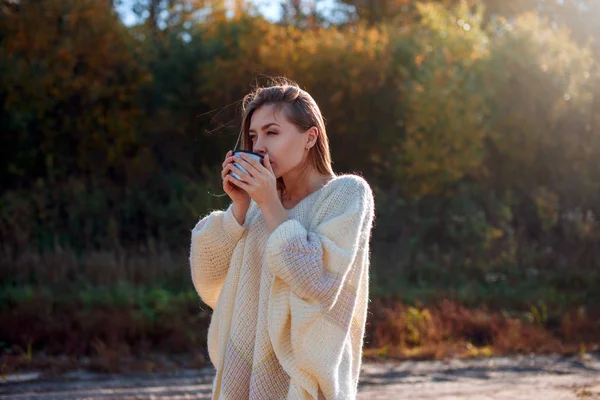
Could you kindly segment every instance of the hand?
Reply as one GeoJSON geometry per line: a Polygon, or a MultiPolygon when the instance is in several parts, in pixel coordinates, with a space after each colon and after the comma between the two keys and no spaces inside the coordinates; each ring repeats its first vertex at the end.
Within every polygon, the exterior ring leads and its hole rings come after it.
{"type": "Polygon", "coordinates": [[[263,160],[264,165],[259,162],[248,157],[244,153],[240,153],[240,157],[235,160],[249,173],[245,173],[234,165],[230,167],[239,176],[243,179],[242,181],[231,178],[232,183],[242,189],[262,208],[271,204],[276,200],[278,201],[276,177],[271,166],[268,155],[265,156],[263,160]]]}
{"type": "Polygon", "coordinates": [[[238,181],[229,173],[234,169],[232,169],[234,161],[233,153],[234,152],[230,151],[226,154],[226,158],[222,165],[223,169],[221,174],[223,181],[223,189],[231,199],[233,202],[248,207],[251,199],[248,193],[239,187],[233,184],[233,183],[238,181]]]}

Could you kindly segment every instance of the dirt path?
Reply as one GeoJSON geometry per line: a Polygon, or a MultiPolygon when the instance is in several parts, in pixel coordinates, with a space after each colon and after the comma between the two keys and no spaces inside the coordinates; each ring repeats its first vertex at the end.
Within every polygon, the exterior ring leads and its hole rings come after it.
{"type": "MultiPolygon", "coordinates": [[[[365,363],[359,388],[358,400],[395,399],[461,400],[465,399],[498,400],[502,399],[519,400],[600,399],[600,353],[581,359],[577,357],[539,356],[486,359],[482,360],[416,361],[380,363],[365,363]]],[[[0,377],[0,399],[50,399],[54,400],[97,399],[210,399],[212,369],[198,370],[188,370],[168,374],[120,375],[94,374],[82,371],[74,371],[59,378],[45,379],[34,373],[0,377]]]]}

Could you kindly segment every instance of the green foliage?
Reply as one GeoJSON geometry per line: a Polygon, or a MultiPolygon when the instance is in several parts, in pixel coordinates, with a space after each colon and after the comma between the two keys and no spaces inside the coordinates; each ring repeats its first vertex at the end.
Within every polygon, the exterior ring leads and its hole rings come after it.
{"type": "Polygon", "coordinates": [[[472,13],[466,3],[462,3],[450,12],[439,5],[428,4],[418,6],[423,21],[420,26],[411,31],[410,63],[404,66],[406,76],[402,88],[406,98],[406,109],[404,118],[400,122],[404,128],[404,135],[395,137],[396,142],[391,145],[399,150],[394,154],[395,177],[401,180],[406,195],[419,197],[431,193],[436,194],[468,175],[473,175],[481,165],[484,156],[483,143],[486,127],[484,121],[488,113],[482,76],[485,72],[485,60],[488,55],[488,38],[482,27],[483,13],[481,8],[472,13]]]}
{"type": "Polygon", "coordinates": [[[548,319],[548,312],[545,303],[539,301],[538,305],[532,305],[530,308],[530,313],[527,315],[531,322],[543,326],[547,323],[548,319]]]}
{"type": "Polygon", "coordinates": [[[432,321],[430,312],[426,309],[420,310],[415,307],[409,307],[405,315],[406,326],[409,334],[407,339],[409,343],[414,346],[419,346],[432,321]]]}

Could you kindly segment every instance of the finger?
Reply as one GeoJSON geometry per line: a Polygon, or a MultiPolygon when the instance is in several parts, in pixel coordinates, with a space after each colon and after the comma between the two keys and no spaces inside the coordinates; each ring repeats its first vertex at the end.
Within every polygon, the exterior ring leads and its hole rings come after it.
{"type": "Polygon", "coordinates": [[[239,187],[235,184],[238,182],[240,182],[239,180],[235,178],[231,175],[227,175],[224,179],[225,184],[226,184],[234,188],[235,188],[239,187]]]}
{"type": "Polygon", "coordinates": [[[227,160],[228,156],[229,158],[232,152],[230,151],[228,151],[225,156],[225,160],[226,158],[227,160]]]}
{"type": "Polygon", "coordinates": [[[230,157],[226,158],[222,165],[223,168],[228,164],[232,163],[234,159],[234,157],[230,157]]]}
{"type": "Polygon", "coordinates": [[[234,182],[235,184],[236,179],[231,175],[226,175],[224,179],[224,182],[228,185],[235,187],[234,182]]]}
{"type": "Polygon", "coordinates": [[[246,158],[245,159],[246,156],[242,154],[242,155],[238,162],[246,169],[251,176],[258,175],[261,171],[260,167],[263,167],[258,162],[252,159],[246,158]]]}
{"type": "Polygon", "coordinates": [[[230,166],[233,164],[229,164],[225,166],[221,174],[222,178],[225,178],[229,173],[231,169],[230,166]]]}
{"type": "Polygon", "coordinates": [[[231,170],[236,172],[238,175],[238,176],[242,177],[244,181],[250,183],[255,182],[255,181],[254,177],[245,172],[239,168],[234,164],[230,164],[231,166],[231,170]]]}
{"type": "Polygon", "coordinates": [[[246,182],[239,180],[232,176],[228,179],[230,183],[238,187],[247,191],[247,189],[251,186],[246,183],[246,182]]]}
{"type": "Polygon", "coordinates": [[[234,163],[229,163],[223,168],[222,173],[223,176],[230,173],[235,165],[234,163]]]}
{"type": "Polygon", "coordinates": [[[267,168],[273,175],[274,173],[274,172],[271,165],[270,160],[270,158],[268,154],[264,157],[264,164],[265,168],[267,168]]]}
{"type": "Polygon", "coordinates": [[[232,191],[232,192],[244,190],[236,183],[237,180],[231,176],[227,176],[225,181],[224,179],[224,186],[226,187],[228,191],[232,191]]]}

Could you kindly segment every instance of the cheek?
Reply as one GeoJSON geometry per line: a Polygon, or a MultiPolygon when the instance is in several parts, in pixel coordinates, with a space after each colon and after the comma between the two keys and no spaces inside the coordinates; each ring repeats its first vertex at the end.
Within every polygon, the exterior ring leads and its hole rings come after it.
{"type": "Polygon", "coordinates": [[[302,140],[289,140],[289,138],[277,138],[281,140],[275,140],[269,143],[269,152],[272,156],[277,168],[282,172],[289,169],[293,168],[301,163],[303,158],[303,144],[302,140]]]}
{"type": "Polygon", "coordinates": [[[282,148],[278,155],[277,161],[277,165],[281,165],[287,168],[292,168],[298,164],[302,161],[302,153],[298,151],[297,146],[291,144],[282,148]]]}

